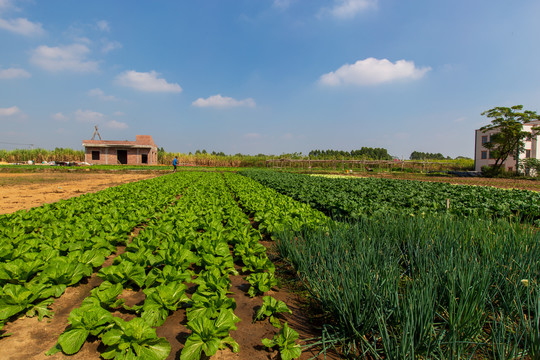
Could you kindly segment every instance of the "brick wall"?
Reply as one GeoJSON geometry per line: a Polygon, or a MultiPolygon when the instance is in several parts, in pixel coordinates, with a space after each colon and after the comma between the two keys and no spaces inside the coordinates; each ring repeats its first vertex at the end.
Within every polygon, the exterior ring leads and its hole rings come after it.
{"type": "Polygon", "coordinates": [[[111,165],[115,165],[120,164],[118,161],[117,150],[127,150],[127,165],[143,165],[142,160],[142,155],[145,154],[148,156],[148,165],[153,165],[157,163],[157,152],[153,150],[144,148],[135,149],[131,148],[116,148],[90,147],[86,147],[86,162],[93,164],[105,165],[106,164],[111,165]],[[92,151],[99,151],[99,160],[92,160],[92,151]]]}

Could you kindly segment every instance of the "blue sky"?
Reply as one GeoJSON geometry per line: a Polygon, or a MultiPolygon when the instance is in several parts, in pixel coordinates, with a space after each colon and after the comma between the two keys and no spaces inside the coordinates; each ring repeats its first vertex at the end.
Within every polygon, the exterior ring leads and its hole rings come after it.
{"type": "Polygon", "coordinates": [[[26,148],[25,144],[51,149],[58,147],[81,149],[81,140],[91,138],[96,123],[104,140],[134,140],[136,134],[151,134],[158,146],[172,152],[221,151],[226,153],[277,154],[324,149],[352,150],[363,146],[387,148],[390,154],[407,159],[412,151],[439,152],[451,156],[473,156],[474,130],[490,121],[479,114],[495,106],[524,105],[527,110],[540,111],[540,21],[540,2],[536,0],[447,1],[415,0],[267,0],[136,1],[0,0],[0,149],[26,148]]]}

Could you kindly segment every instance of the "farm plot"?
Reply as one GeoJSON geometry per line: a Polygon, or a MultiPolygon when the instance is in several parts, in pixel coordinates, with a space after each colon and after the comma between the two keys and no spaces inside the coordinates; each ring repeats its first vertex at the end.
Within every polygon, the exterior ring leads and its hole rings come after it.
{"type": "Polygon", "coordinates": [[[9,172],[0,165],[0,202],[0,214],[5,214],[24,209],[28,209],[49,203],[81,195],[90,192],[94,192],[122,184],[157,177],[156,173],[100,173],[81,171],[59,171],[49,172],[45,169],[41,169],[37,172],[9,172]]]}
{"type": "Polygon", "coordinates": [[[457,185],[417,181],[370,178],[335,179],[261,170],[245,170],[240,173],[297,200],[308,204],[326,214],[353,219],[363,216],[407,214],[413,216],[448,213],[460,216],[493,216],[501,218],[515,217],[521,220],[540,220],[540,193],[526,190],[505,190],[488,187],[457,185]]]}
{"type": "MultiPolygon", "coordinates": [[[[99,193],[0,217],[2,244],[0,311],[2,322],[6,322],[4,333],[17,329],[18,316],[52,317],[50,308],[54,300],[70,286],[87,281],[95,286],[70,313],[61,334],[53,334],[45,340],[53,359],[61,354],[75,354],[73,358],[129,358],[133,356],[160,359],[170,358],[197,359],[204,355],[211,356],[221,349],[228,353],[238,351],[251,358],[265,358],[269,353],[265,351],[261,340],[266,336],[265,345],[286,358],[299,357],[298,334],[282,320],[291,318],[278,316],[288,308],[276,299],[262,296],[277,285],[273,265],[266,255],[266,248],[260,244],[261,234],[251,226],[250,220],[238,205],[222,175],[206,173],[182,173],[108,190],[104,194],[113,194],[112,198],[99,193]],[[240,350],[235,335],[250,332],[261,334],[256,347],[240,350]],[[117,250],[116,245],[125,245],[125,251],[114,259],[109,266],[103,266],[105,257],[117,250]],[[146,226],[127,244],[128,235],[135,226],[144,222],[146,226]],[[252,323],[253,309],[260,305],[256,325],[239,327],[238,322],[252,323]],[[243,300],[241,319],[235,311],[239,298],[243,300]],[[268,315],[271,322],[262,322],[268,315]],[[281,326],[281,330],[274,330],[273,326],[281,326]],[[172,345],[171,337],[179,342],[172,345]]],[[[41,356],[38,344],[30,344],[18,354],[8,353],[16,348],[16,334],[0,340],[4,358],[35,358],[41,356]]],[[[306,210],[293,212],[296,223],[300,223],[306,210]]],[[[233,175],[227,177],[229,186],[235,183],[235,177],[245,182],[245,178],[233,175]]],[[[274,192],[275,199],[284,197],[274,192]]]]}
{"type": "Polygon", "coordinates": [[[412,217],[404,215],[362,218],[351,224],[329,223],[326,228],[283,233],[276,240],[278,249],[282,255],[295,269],[311,294],[331,316],[324,330],[326,347],[336,346],[343,353],[353,357],[376,359],[538,359],[540,354],[540,235],[537,229],[504,220],[459,219],[445,215],[436,217],[412,217]]]}

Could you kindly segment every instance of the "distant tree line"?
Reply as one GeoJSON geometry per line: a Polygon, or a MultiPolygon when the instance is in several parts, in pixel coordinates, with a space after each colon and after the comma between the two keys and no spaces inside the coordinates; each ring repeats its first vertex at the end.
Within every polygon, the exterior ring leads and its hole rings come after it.
{"type": "Polygon", "coordinates": [[[452,158],[450,157],[446,157],[440,153],[429,153],[423,152],[413,151],[410,156],[410,160],[449,160],[452,158]]]}
{"type": "Polygon", "coordinates": [[[376,160],[392,160],[393,158],[390,154],[389,156],[387,149],[381,148],[377,148],[363,147],[358,150],[345,151],[341,150],[313,150],[309,152],[309,157],[312,158],[328,159],[351,158],[358,158],[376,160]]]}
{"type": "MultiPolygon", "coordinates": [[[[408,159],[413,160],[451,160],[453,159],[449,156],[446,157],[440,153],[429,153],[423,152],[413,151],[408,159]]],[[[471,158],[461,156],[459,156],[454,159],[458,160],[462,159],[466,160],[471,158]]]]}

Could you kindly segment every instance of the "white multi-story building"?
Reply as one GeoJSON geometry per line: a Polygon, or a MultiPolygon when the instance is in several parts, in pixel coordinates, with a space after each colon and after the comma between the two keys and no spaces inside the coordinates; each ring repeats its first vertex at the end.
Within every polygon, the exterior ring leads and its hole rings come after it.
{"type": "MultiPolygon", "coordinates": [[[[531,136],[527,137],[524,142],[525,143],[524,150],[520,155],[518,159],[511,155],[505,160],[503,167],[508,171],[515,171],[521,161],[523,161],[528,158],[533,158],[540,159],[540,149],[538,145],[537,136],[533,134],[532,128],[540,125],[540,121],[533,121],[523,125],[523,130],[531,133],[531,136]]],[[[490,153],[489,149],[486,148],[482,145],[490,141],[491,136],[497,132],[496,129],[484,131],[477,129],[475,132],[475,171],[481,171],[481,168],[486,165],[491,165],[495,164],[495,158],[490,153]]]]}

